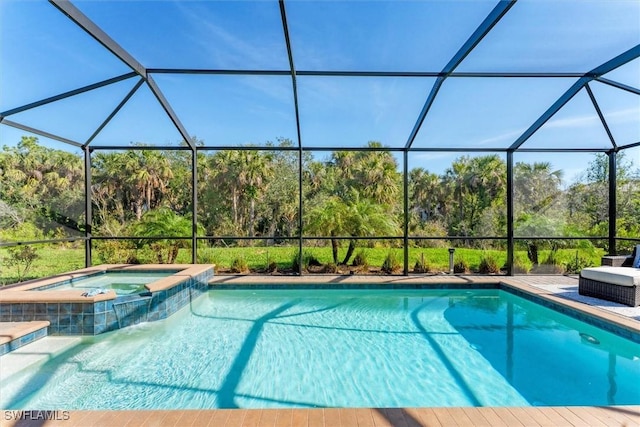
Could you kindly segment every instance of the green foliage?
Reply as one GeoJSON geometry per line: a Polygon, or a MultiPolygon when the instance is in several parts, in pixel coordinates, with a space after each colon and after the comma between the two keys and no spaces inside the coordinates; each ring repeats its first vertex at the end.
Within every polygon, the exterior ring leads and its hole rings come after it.
{"type": "Polygon", "coordinates": [[[393,251],[389,251],[381,267],[382,272],[389,274],[399,273],[402,269],[402,265],[395,252],[393,251]]]}
{"type": "Polygon", "coordinates": [[[575,259],[571,260],[565,264],[565,269],[566,273],[573,274],[578,274],[583,268],[592,267],[593,263],[589,260],[580,256],[578,251],[576,250],[575,259]]]}
{"type": "Polygon", "coordinates": [[[337,265],[331,262],[327,264],[326,264],[323,269],[323,273],[328,274],[337,274],[339,271],[339,269],[337,265]]]}
{"type": "Polygon", "coordinates": [[[560,259],[558,250],[554,249],[548,251],[547,255],[543,262],[539,265],[533,267],[533,272],[539,274],[560,274],[564,273],[565,269],[565,265],[560,259]]]}
{"type": "Polygon", "coordinates": [[[411,222],[412,224],[412,235],[422,237],[443,237],[443,239],[433,239],[415,240],[415,246],[425,248],[443,248],[447,247],[447,241],[444,239],[447,235],[447,230],[444,224],[439,221],[420,221],[417,225],[415,224],[418,220],[414,218],[411,222]]]}
{"type": "Polygon", "coordinates": [[[483,255],[478,268],[478,272],[481,274],[500,274],[500,268],[497,261],[492,255],[485,253],[483,255]]]}
{"type": "Polygon", "coordinates": [[[231,265],[231,271],[232,273],[241,274],[248,273],[249,271],[249,267],[246,260],[243,257],[239,257],[234,259],[231,265]]]}
{"type": "Polygon", "coordinates": [[[517,253],[514,255],[514,259],[513,274],[527,274],[532,270],[533,264],[527,256],[521,253],[517,253]]]}
{"type": "Polygon", "coordinates": [[[558,254],[557,250],[551,250],[544,261],[543,264],[555,265],[559,265],[560,263],[559,259],[558,258],[558,254]]]}
{"type": "Polygon", "coordinates": [[[80,229],[84,203],[83,159],[79,156],[65,151],[48,148],[39,144],[38,138],[23,136],[15,147],[3,146],[0,152],[0,211],[0,229],[10,228],[25,222],[36,224],[45,234],[61,224],[77,233],[80,229]]]}
{"type": "Polygon", "coordinates": [[[95,247],[94,252],[99,263],[114,264],[124,263],[129,264],[138,264],[139,261],[136,255],[135,246],[132,241],[120,240],[99,240],[94,243],[95,247]]]}
{"type": "Polygon", "coordinates": [[[197,262],[201,264],[216,264],[216,257],[214,253],[211,249],[207,248],[203,249],[199,249],[197,253],[197,262]]]}
{"type": "Polygon", "coordinates": [[[302,262],[302,266],[303,270],[309,270],[309,267],[320,267],[322,264],[316,257],[312,252],[304,250],[301,257],[300,253],[297,249],[291,256],[291,268],[293,272],[298,272],[300,267],[300,262],[302,262]]]}
{"type": "Polygon", "coordinates": [[[319,261],[313,253],[305,250],[304,252],[303,250],[303,264],[304,268],[308,269],[311,266],[320,266],[322,265],[320,261],[319,261]]]}
{"type": "Polygon", "coordinates": [[[33,247],[28,245],[11,247],[7,249],[8,257],[3,261],[9,267],[16,267],[18,282],[22,282],[27,275],[33,263],[39,256],[36,249],[33,247]]]}
{"type": "MultiPolygon", "coordinates": [[[[269,236],[258,240],[239,240],[224,250],[204,246],[198,250],[198,260],[215,262],[226,270],[241,253],[252,271],[269,271],[274,261],[279,271],[289,271],[291,247],[282,248],[298,235],[335,237],[312,251],[319,264],[353,264],[358,247],[368,247],[366,259],[368,265],[382,265],[392,243],[378,240],[365,241],[338,238],[401,235],[404,216],[402,174],[393,154],[374,141],[367,144],[378,151],[334,151],[321,160],[305,152],[299,160],[297,151],[277,151],[275,147],[292,147],[291,141],[280,140],[267,144],[267,150],[238,150],[204,151],[197,153],[198,236],[269,236]],[[302,161],[303,212],[298,212],[298,161],[302,161]],[[272,246],[266,259],[258,245],[272,246]],[[305,230],[298,230],[302,213],[305,230]]],[[[145,150],[135,143],[130,150],[93,152],[92,157],[92,233],[97,236],[182,237],[186,239],[139,240],[135,242],[93,241],[95,259],[100,262],[190,262],[191,228],[191,152],[179,150],[145,150]]],[[[438,239],[410,240],[412,247],[423,247],[432,269],[448,271],[447,236],[505,236],[506,164],[500,155],[459,156],[442,175],[420,168],[408,169],[409,235],[438,239]]],[[[14,147],[4,146],[0,151],[0,240],[5,241],[26,241],[82,235],[84,199],[83,158],[77,154],[49,148],[33,137],[23,137],[14,147]]],[[[514,164],[514,211],[516,236],[603,236],[608,234],[608,157],[598,153],[577,182],[564,184],[562,173],[547,162],[521,162],[514,164]]],[[[617,237],[636,239],[640,234],[640,175],[634,149],[617,153],[617,237]]],[[[592,241],[599,249],[584,247],[586,240],[518,240],[518,247],[527,248],[535,264],[545,264],[548,250],[559,249],[553,264],[572,271],[585,263],[597,264],[606,241],[592,241]],[[581,252],[577,263],[574,250],[581,252]]],[[[474,271],[486,268],[476,242],[460,240],[455,254],[463,257],[474,271]]],[[[502,242],[485,248],[501,267],[506,258],[502,242]]],[[[84,258],[81,250],[76,256],[71,243],[57,246],[75,260],[84,258]]],[[[629,252],[635,241],[618,240],[617,249],[629,252]]],[[[39,259],[32,264],[32,272],[42,272],[39,259]]],[[[522,270],[534,267],[522,259],[522,270]]],[[[314,267],[302,259],[303,267],[314,267]]]]}
{"type": "MultiPolygon", "coordinates": [[[[192,222],[190,218],[181,216],[166,208],[161,208],[145,213],[141,219],[131,227],[135,236],[148,237],[165,236],[186,237],[190,237],[192,232],[192,222]]],[[[175,262],[180,248],[185,248],[190,247],[190,239],[168,239],[164,238],[159,240],[140,240],[139,245],[150,247],[152,251],[156,254],[156,262],[170,264],[175,262]]]]}
{"type": "Polygon", "coordinates": [[[362,269],[367,269],[369,265],[368,258],[366,253],[364,250],[360,250],[355,256],[352,263],[352,266],[359,267],[362,269]]]}
{"type": "MultiPolygon", "coordinates": [[[[482,213],[496,204],[503,203],[506,186],[506,163],[496,154],[476,157],[462,156],[454,161],[451,166],[446,170],[443,181],[453,198],[447,202],[456,207],[448,211],[446,219],[449,223],[449,233],[461,236],[470,236],[477,232],[483,220],[482,213]]],[[[497,234],[500,230],[490,230],[493,234],[497,234]]]]}
{"type": "MultiPolygon", "coordinates": [[[[39,244],[37,245],[31,245],[37,250],[38,258],[35,259],[24,279],[40,278],[74,270],[84,267],[84,249],[66,248],[62,245],[58,244],[39,244]]],[[[18,279],[15,268],[6,268],[6,264],[4,260],[9,256],[8,251],[9,248],[0,248],[0,283],[4,285],[17,282],[18,279]]]]}
{"type": "Polygon", "coordinates": [[[278,266],[276,262],[272,261],[268,263],[267,270],[270,273],[274,273],[278,271],[278,266]]]}
{"type": "Polygon", "coordinates": [[[467,262],[464,258],[457,258],[454,263],[454,273],[457,274],[464,274],[469,272],[470,270],[469,266],[467,262]]]}
{"type": "Polygon", "coordinates": [[[19,223],[7,228],[0,230],[0,241],[6,242],[29,241],[43,240],[47,237],[43,231],[33,223],[28,221],[19,223]]]}
{"type": "Polygon", "coordinates": [[[431,272],[432,268],[431,267],[426,260],[424,256],[424,251],[417,260],[414,266],[413,272],[418,274],[427,273],[431,272]]]}

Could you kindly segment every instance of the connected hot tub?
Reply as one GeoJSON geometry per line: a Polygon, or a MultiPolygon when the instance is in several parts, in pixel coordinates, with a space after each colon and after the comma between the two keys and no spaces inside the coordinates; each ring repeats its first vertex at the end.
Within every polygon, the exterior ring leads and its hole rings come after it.
{"type": "Polygon", "coordinates": [[[42,286],[34,289],[39,291],[52,290],[68,290],[75,289],[82,290],[87,293],[104,293],[109,290],[113,290],[117,296],[148,293],[146,285],[167,277],[180,273],[181,270],[171,269],[167,270],[129,270],[103,271],[84,276],[76,277],[60,282],[42,286]]]}
{"type": "Polygon", "coordinates": [[[214,265],[201,265],[181,264],[177,265],[104,265],[83,269],[49,278],[7,287],[0,292],[0,322],[17,322],[46,320],[50,322],[49,335],[96,335],[143,322],[160,320],[168,317],[205,292],[214,273],[214,265]]]}

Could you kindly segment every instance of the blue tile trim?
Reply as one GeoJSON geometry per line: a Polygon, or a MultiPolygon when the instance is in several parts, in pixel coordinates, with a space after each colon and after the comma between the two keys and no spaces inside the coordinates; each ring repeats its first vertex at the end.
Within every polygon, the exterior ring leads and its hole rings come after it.
{"type": "Polygon", "coordinates": [[[501,285],[500,289],[522,298],[543,306],[566,315],[591,325],[607,331],[637,343],[640,343],[640,333],[628,329],[621,326],[579,311],[565,305],[519,289],[510,287],[509,285],[501,285]]]}
{"type": "MultiPolygon", "coordinates": [[[[111,300],[89,303],[10,303],[0,304],[0,321],[13,321],[46,320],[50,321],[49,335],[94,335],[118,329],[122,327],[146,321],[157,321],[168,317],[208,290],[208,281],[214,276],[212,267],[194,278],[189,278],[170,289],[156,292],[149,296],[124,296],[111,300]],[[127,302],[132,306],[122,312],[123,316],[120,322],[116,313],[118,305],[127,302]]],[[[50,288],[65,283],[67,284],[78,279],[74,279],[56,283],[39,289],[50,288]]],[[[176,272],[178,271],[167,267],[166,272],[176,272]]],[[[92,275],[104,274],[104,272],[99,272],[92,275]]]]}
{"type": "Polygon", "coordinates": [[[387,290],[440,289],[444,290],[449,289],[455,290],[474,289],[500,289],[498,282],[494,283],[453,283],[449,284],[443,283],[420,283],[398,284],[389,283],[371,284],[339,283],[317,284],[233,284],[225,283],[209,285],[209,289],[232,290],[269,290],[273,289],[292,290],[356,290],[360,289],[369,290],[387,290]]]}
{"type": "Polygon", "coordinates": [[[10,352],[30,343],[42,338],[48,335],[47,327],[44,327],[37,330],[0,345],[0,356],[10,352]]]}

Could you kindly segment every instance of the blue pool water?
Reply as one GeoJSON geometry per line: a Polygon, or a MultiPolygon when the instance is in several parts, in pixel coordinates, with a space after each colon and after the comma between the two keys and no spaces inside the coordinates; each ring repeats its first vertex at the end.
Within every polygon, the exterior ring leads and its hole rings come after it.
{"type": "Polygon", "coordinates": [[[109,271],[75,279],[51,286],[49,285],[38,289],[41,290],[59,290],[78,289],[89,290],[97,288],[112,290],[118,295],[126,295],[140,293],[146,291],[145,285],[165,277],[175,274],[178,270],[154,271],[153,270],[136,272],[130,271],[109,271]]]}
{"type": "Polygon", "coordinates": [[[380,407],[585,405],[640,404],[640,345],[500,290],[393,290],[332,290],[222,290],[210,291],[170,318],[84,339],[82,344],[40,365],[17,373],[1,386],[0,407],[8,409],[136,409],[310,407],[380,407]]]}

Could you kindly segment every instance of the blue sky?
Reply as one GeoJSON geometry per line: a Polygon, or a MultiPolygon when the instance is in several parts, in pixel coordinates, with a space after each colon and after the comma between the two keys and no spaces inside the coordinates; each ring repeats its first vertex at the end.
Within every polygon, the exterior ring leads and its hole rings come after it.
{"type": "MultiPolygon", "coordinates": [[[[319,1],[289,0],[285,2],[295,64],[297,71],[440,71],[491,10],[497,1],[402,1],[319,1]]],[[[145,66],[152,68],[191,68],[288,70],[288,61],[277,1],[78,1],[73,3],[145,66]]],[[[455,71],[465,72],[585,72],[640,43],[640,2],[633,0],[520,0],[455,71]]],[[[131,71],[45,0],[3,0],[0,4],[0,112],[131,71]]],[[[358,147],[374,139],[394,148],[404,146],[435,79],[430,78],[298,76],[298,89],[302,143],[306,146],[358,147]]],[[[191,135],[203,139],[207,145],[263,144],[281,137],[297,140],[291,79],[285,76],[229,76],[158,74],[152,75],[191,135]]],[[[413,146],[420,147],[507,148],[577,79],[571,78],[452,78],[446,79],[413,146]]],[[[7,119],[31,126],[83,143],[136,83],[137,77],[84,94],[11,116],[7,119]]],[[[176,144],[181,138],[145,84],[91,144],[99,145],[127,145],[131,140],[153,144],[176,144]]],[[[607,148],[610,144],[584,88],[524,146],[532,148],[607,148]]],[[[640,97],[595,81],[590,85],[616,140],[623,145],[640,141],[640,97]]],[[[606,76],[625,84],[640,88],[640,62],[639,58],[606,76]]],[[[440,173],[448,160],[461,154],[421,154],[412,157],[412,163],[440,173]]],[[[0,125],[0,144],[13,145],[24,132],[0,125]]],[[[570,171],[571,155],[545,155],[570,171]]]]}

